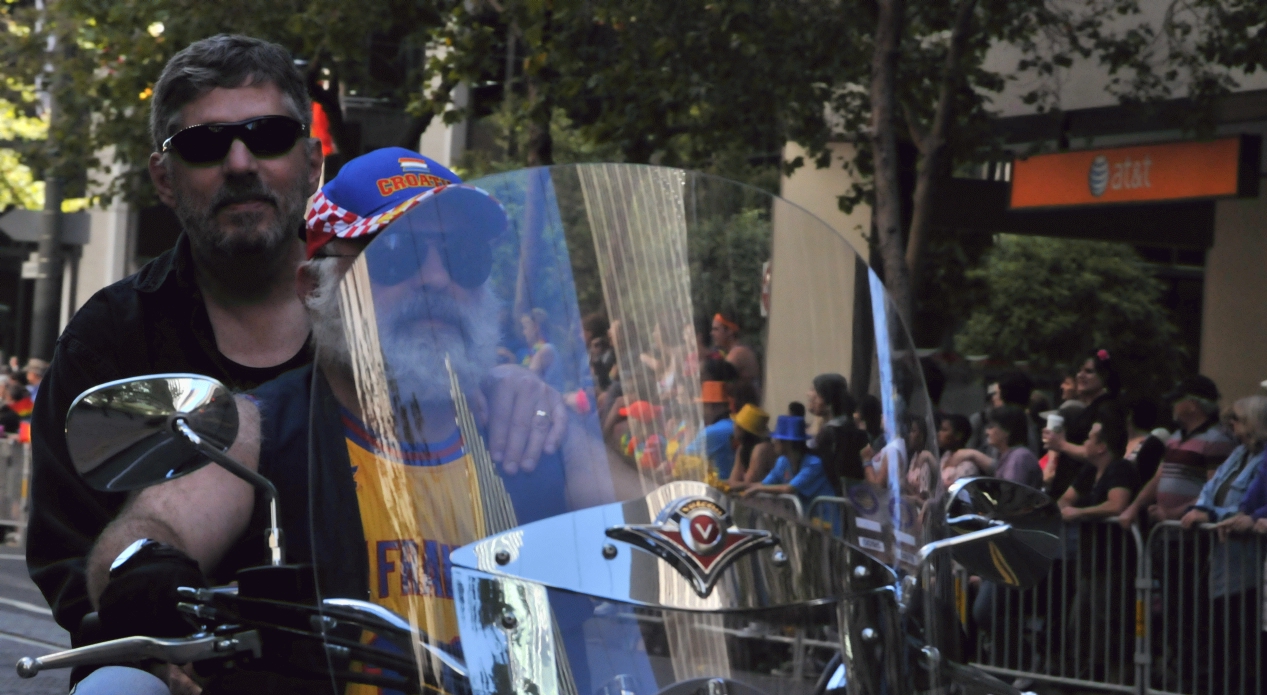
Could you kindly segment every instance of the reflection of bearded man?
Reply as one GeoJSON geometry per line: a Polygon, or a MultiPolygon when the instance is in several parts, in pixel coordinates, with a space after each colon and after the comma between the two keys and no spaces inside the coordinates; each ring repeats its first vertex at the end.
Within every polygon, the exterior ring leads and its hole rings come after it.
{"type": "MultiPolygon", "coordinates": [[[[469,393],[496,364],[496,350],[499,340],[497,318],[501,302],[486,285],[470,291],[471,300],[465,307],[446,291],[417,290],[407,301],[376,307],[379,337],[388,372],[402,401],[415,399],[420,403],[441,403],[450,400],[449,376],[444,367],[446,354],[459,381],[469,393]]],[[[315,258],[307,263],[318,285],[305,301],[312,318],[314,339],[324,358],[342,368],[351,368],[352,360],[344,332],[339,300],[339,283],[342,278],[335,258],[315,258]]]]}

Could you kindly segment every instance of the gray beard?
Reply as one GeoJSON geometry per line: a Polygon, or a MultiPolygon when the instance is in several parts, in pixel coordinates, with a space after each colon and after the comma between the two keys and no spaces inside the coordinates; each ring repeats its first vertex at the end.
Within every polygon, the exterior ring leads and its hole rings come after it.
{"type": "MultiPolygon", "coordinates": [[[[379,338],[388,377],[398,403],[447,404],[451,399],[449,375],[444,366],[446,354],[464,392],[471,393],[496,364],[496,350],[500,340],[498,319],[501,302],[486,286],[473,290],[471,305],[462,306],[446,292],[419,292],[408,300],[383,309],[378,314],[379,338]],[[419,323],[429,319],[450,323],[436,328],[419,327],[419,323]]],[[[351,370],[352,358],[345,336],[339,301],[339,286],[342,276],[336,272],[338,259],[318,259],[308,263],[317,280],[317,288],[305,301],[312,323],[313,339],[323,361],[337,368],[351,370]]]]}
{"type": "Polygon", "coordinates": [[[496,363],[496,350],[500,340],[498,321],[500,302],[486,286],[472,291],[471,305],[462,306],[446,292],[418,292],[410,301],[393,306],[379,316],[379,333],[389,378],[401,403],[415,400],[420,404],[448,404],[451,399],[450,377],[444,366],[446,355],[463,391],[471,394],[496,363]],[[424,320],[449,320],[451,325],[421,328],[417,325],[424,320]]]}
{"type": "Polygon", "coordinates": [[[344,332],[339,299],[339,287],[342,275],[337,272],[338,258],[321,258],[308,261],[307,266],[316,279],[316,289],[303,299],[309,314],[314,345],[319,351],[321,359],[341,369],[350,370],[352,360],[344,332]]]}
{"type": "Polygon", "coordinates": [[[241,258],[253,255],[269,255],[289,241],[303,223],[306,200],[304,193],[305,180],[301,177],[293,190],[280,193],[270,190],[256,177],[240,177],[236,179],[228,179],[205,206],[200,206],[188,196],[176,195],[175,212],[193,247],[204,255],[227,258],[241,258]],[[263,200],[275,206],[277,212],[271,224],[262,225],[264,214],[248,212],[229,215],[223,226],[216,218],[217,212],[226,205],[251,200],[263,200]]]}

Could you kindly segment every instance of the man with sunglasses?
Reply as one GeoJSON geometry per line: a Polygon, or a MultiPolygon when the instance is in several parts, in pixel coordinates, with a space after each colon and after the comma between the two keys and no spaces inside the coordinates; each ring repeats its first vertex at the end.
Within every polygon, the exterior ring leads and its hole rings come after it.
{"type": "MultiPolygon", "coordinates": [[[[125,507],[127,495],[94,492],[79,479],[69,459],[64,432],[66,411],[80,392],[104,382],[144,374],[190,372],[212,376],[233,389],[249,389],[311,362],[309,318],[295,291],[295,272],[304,257],[304,216],[308,198],[319,186],[322,158],[319,142],[306,136],[311,100],[289,54],[280,46],[244,36],[221,35],[196,42],[172,57],[154,86],[150,123],[155,149],[148,167],[158,198],[174,210],[184,230],[173,247],[135,274],[97,293],[78,311],[61,336],[33,415],[33,483],[27,559],[31,575],[76,646],[95,637],[80,633],[82,619],[93,607],[89,600],[89,584],[99,590],[106,580],[103,570],[92,576],[86,559],[102,531],[125,507]]],[[[500,391],[527,389],[536,397],[541,384],[522,381],[497,385],[500,391]]],[[[515,462],[534,459],[539,449],[505,453],[515,462]]]]}
{"type": "Polygon", "coordinates": [[[33,415],[33,481],[27,559],[31,575],[76,646],[94,637],[80,633],[81,620],[90,610],[86,557],[100,533],[125,505],[127,495],[94,492],[79,479],[69,459],[64,433],[66,410],[81,392],[100,383],[137,375],[170,372],[191,372],[212,376],[234,389],[250,388],[310,361],[308,319],[294,293],[293,276],[304,254],[300,231],[307,200],[320,182],[322,155],[318,142],[306,136],[311,105],[303,80],[283,47],[248,37],[221,35],[192,44],[171,58],[154,86],[149,124],[155,148],[148,167],[158,199],[174,210],[183,230],[175,245],[131,276],[98,292],[83,305],[60,336],[33,415]]]}

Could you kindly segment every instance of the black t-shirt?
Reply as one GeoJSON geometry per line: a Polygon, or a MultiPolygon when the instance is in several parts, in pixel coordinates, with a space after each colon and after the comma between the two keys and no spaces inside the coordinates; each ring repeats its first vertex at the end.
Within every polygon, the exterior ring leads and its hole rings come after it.
{"type": "Polygon", "coordinates": [[[1109,464],[1101,477],[1097,480],[1095,466],[1085,465],[1071,486],[1079,494],[1074,506],[1081,508],[1092,507],[1107,502],[1109,491],[1115,488],[1129,488],[1132,499],[1140,488],[1140,478],[1134,465],[1123,459],[1117,459],[1109,464]]]}
{"type": "Polygon", "coordinates": [[[75,398],[89,388],[113,380],[149,374],[183,372],[212,376],[234,390],[250,389],[311,360],[307,346],[283,365],[260,369],[236,364],[220,354],[197,282],[187,239],[182,233],[174,248],[154,259],[135,274],[97,292],[76,313],[60,337],[35,403],[32,418],[33,465],[27,558],[30,574],[51,606],[57,622],[72,634],[72,642],[78,644],[76,632],[83,616],[91,610],[85,584],[85,558],[99,534],[117,514],[127,497],[125,493],[100,493],[86,486],[76,473],[69,457],[64,433],[67,410],[75,398]]]}
{"type": "Polygon", "coordinates": [[[859,429],[849,417],[840,417],[825,423],[815,438],[815,452],[823,461],[826,474],[837,494],[841,494],[841,478],[854,482],[863,480],[865,471],[860,452],[869,443],[867,434],[859,429]]]}

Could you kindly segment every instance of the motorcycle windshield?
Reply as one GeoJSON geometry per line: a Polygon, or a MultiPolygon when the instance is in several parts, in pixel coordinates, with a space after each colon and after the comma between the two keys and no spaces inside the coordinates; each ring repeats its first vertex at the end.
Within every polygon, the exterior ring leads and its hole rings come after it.
{"type": "MultiPolygon", "coordinates": [[[[561,635],[556,686],[564,692],[652,693],[691,678],[764,673],[750,683],[762,692],[809,692],[829,656],[813,645],[840,642],[827,600],[795,600],[758,620],[730,616],[683,622],[674,611],[706,611],[704,604],[650,606],[587,591],[585,584],[537,584],[513,597],[459,595],[486,585],[452,569],[457,549],[547,519],[643,498],[669,482],[702,482],[730,500],[755,483],[773,486],[745,497],[745,505],[850,541],[890,568],[909,571],[925,535],[922,518],[941,488],[930,407],[917,355],[875,272],[839,232],[783,198],[736,182],[671,168],[620,164],[580,164],[508,172],[421,195],[359,251],[317,261],[314,332],[319,351],[312,393],[310,451],[310,541],[318,591],[329,612],[327,648],[339,693],[406,691],[412,678],[426,690],[471,691],[480,658],[469,652],[489,646],[458,616],[458,603],[536,612],[536,626],[561,635]],[[805,422],[784,418],[793,400],[812,408],[805,422]],[[820,390],[829,402],[807,396],[820,374],[837,374],[820,390]],[[853,424],[857,407],[871,419],[869,428],[853,424]]],[[[486,677],[473,690],[497,691],[486,677]]]]}

